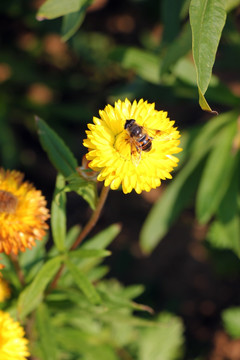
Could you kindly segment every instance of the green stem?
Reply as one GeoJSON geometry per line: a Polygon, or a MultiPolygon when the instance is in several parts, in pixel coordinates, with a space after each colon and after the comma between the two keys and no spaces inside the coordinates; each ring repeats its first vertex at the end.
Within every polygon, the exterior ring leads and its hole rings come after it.
{"type": "MultiPolygon", "coordinates": [[[[111,188],[103,186],[99,199],[97,206],[91,217],[76,240],[72,246],[70,250],[73,250],[77,248],[93,228],[98,220],[106,200],[110,189],[111,188]]],[[[61,276],[62,272],[64,268],[64,264],[62,264],[54,278],[50,286],[50,289],[53,290],[57,285],[58,281],[61,276]]]]}
{"type": "Polygon", "coordinates": [[[24,286],[25,283],[24,276],[23,272],[19,264],[18,258],[16,254],[11,253],[10,256],[14,267],[18,277],[19,281],[22,286],[24,286]]]}

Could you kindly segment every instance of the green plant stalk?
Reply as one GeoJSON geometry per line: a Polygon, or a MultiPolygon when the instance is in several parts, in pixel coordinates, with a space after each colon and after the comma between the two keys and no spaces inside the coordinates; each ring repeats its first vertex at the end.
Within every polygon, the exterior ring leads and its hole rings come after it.
{"type": "MultiPolygon", "coordinates": [[[[103,186],[99,199],[97,206],[91,217],[74,243],[70,249],[71,251],[77,248],[93,228],[97,222],[99,218],[104,205],[108,195],[110,189],[109,185],[108,187],[103,186]]],[[[64,268],[64,264],[62,264],[54,278],[50,286],[50,291],[56,288],[58,281],[61,276],[62,272],[64,268]]]]}

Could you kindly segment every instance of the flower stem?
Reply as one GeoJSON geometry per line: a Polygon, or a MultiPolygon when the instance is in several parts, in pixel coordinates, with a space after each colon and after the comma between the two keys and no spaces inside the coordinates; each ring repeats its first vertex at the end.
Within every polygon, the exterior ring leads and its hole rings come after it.
{"type": "Polygon", "coordinates": [[[10,256],[14,267],[16,272],[21,285],[24,286],[25,282],[24,279],[24,275],[22,270],[19,264],[18,258],[16,254],[11,253],[10,256]]]}
{"type": "MultiPolygon", "coordinates": [[[[81,232],[72,246],[70,250],[72,250],[76,249],[93,228],[98,220],[106,200],[110,189],[111,188],[103,186],[99,199],[97,206],[91,217],[81,232]]],[[[61,276],[62,272],[64,268],[64,264],[62,264],[54,278],[50,286],[50,289],[53,290],[57,285],[58,281],[61,276]]]]}

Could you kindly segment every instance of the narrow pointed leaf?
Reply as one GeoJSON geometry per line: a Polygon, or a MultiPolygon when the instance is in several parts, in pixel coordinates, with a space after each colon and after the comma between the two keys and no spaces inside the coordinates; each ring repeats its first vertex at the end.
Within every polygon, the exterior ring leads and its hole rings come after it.
{"type": "Polygon", "coordinates": [[[57,345],[56,343],[54,330],[52,326],[50,317],[48,311],[47,307],[45,304],[41,304],[38,308],[36,312],[36,325],[38,332],[39,337],[39,341],[43,356],[42,360],[56,360],[58,359],[57,354],[57,345]]]}
{"type": "Polygon", "coordinates": [[[196,68],[197,76],[197,83],[199,91],[199,103],[203,110],[213,112],[205,99],[204,95],[208,87],[210,80],[218,46],[221,36],[222,30],[224,26],[226,18],[225,0],[192,0],[190,6],[190,23],[192,30],[192,46],[193,56],[196,68]]]}
{"type": "Polygon", "coordinates": [[[76,265],[69,260],[65,258],[65,262],[74,280],[74,281],[79,288],[84,294],[91,303],[95,304],[99,304],[101,303],[101,299],[98,293],[95,288],[84,273],[79,270],[76,265]]]}
{"type": "Polygon", "coordinates": [[[66,196],[65,192],[61,191],[64,187],[65,185],[65,181],[62,175],[60,173],[57,177],[56,182],[56,186],[51,208],[51,228],[52,230],[53,240],[59,252],[63,252],[65,250],[66,228],[66,196]]]}
{"type": "Polygon", "coordinates": [[[82,5],[83,2],[86,2],[86,0],[60,0],[62,1],[56,0],[46,0],[40,8],[37,15],[37,19],[41,20],[46,19],[53,19],[70,13],[78,11],[82,5]]]}
{"type": "Polygon", "coordinates": [[[52,259],[45,263],[36,276],[31,284],[24,289],[19,298],[17,306],[18,313],[20,318],[22,319],[32,311],[36,308],[41,301],[43,297],[43,293],[50,281],[51,281],[58,270],[62,261],[62,257],[57,257],[52,259]]]}
{"type": "Polygon", "coordinates": [[[38,130],[39,138],[42,146],[47,153],[49,158],[52,163],[60,173],[66,177],[70,175],[76,171],[77,165],[77,161],[74,156],[70,150],[65,144],[61,138],[40,118],[36,117],[36,122],[38,130]]]}
{"type": "Polygon", "coordinates": [[[205,223],[209,221],[211,217],[216,211],[232,178],[233,170],[234,172],[235,157],[231,150],[234,136],[237,130],[237,125],[236,120],[224,127],[217,138],[217,144],[213,149],[209,157],[202,176],[197,196],[196,206],[197,216],[200,223],[205,223]]]}

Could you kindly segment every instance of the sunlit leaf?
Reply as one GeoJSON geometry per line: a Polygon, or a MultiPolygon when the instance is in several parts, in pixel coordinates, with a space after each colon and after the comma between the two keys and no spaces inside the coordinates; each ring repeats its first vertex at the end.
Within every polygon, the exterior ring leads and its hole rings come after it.
{"type": "Polygon", "coordinates": [[[180,355],[183,351],[184,338],[183,336],[184,328],[181,320],[175,316],[166,313],[162,313],[159,317],[156,323],[156,327],[144,330],[140,341],[139,342],[139,360],[163,360],[170,360],[179,359],[180,355]]]}
{"type": "Polygon", "coordinates": [[[88,0],[60,0],[62,1],[56,0],[46,0],[40,8],[37,14],[37,18],[38,20],[49,19],[53,19],[61,16],[79,11],[85,4],[91,2],[88,0]]]}
{"type": "Polygon", "coordinates": [[[234,338],[240,338],[240,307],[231,307],[231,308],[224,310],[222,314],[222,318],[224,327],[228,333],[228,334],[234,338]]]}
{"type": "Polygon", "coordinates": [[[199,94],[199,103],[203,110],[213,112],[205,99],[204,95],[208,87],[210,80],[218,46],[221,36],[222,30],[224,26],[226,18],[225,1],[223,0],[192,0],[190,6],[190,23],[192,30],[192,46],[193,56],[196,68],[197,76],[197,82],[199,94]]]}
{"type": "Polygon", "coordinates": [[[65,15],[63,19],[61,34],[62,36],[62,40],[65,41],[69,40],[75,33],[83,22],[85,17],[86,10],[86,6],[82,7],[81,8],[81,9],[76,12],[65,15]]]}

